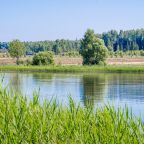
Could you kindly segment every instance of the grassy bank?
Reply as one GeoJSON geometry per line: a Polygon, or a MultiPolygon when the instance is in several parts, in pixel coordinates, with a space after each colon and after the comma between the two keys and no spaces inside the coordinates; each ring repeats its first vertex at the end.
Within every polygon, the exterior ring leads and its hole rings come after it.
{"type": "Polygon", "coordinates": [[[113,73],[121,72],[126,73],[124,72],[130,73],[139,72],[143,73],[144,71],[144,66],[140,65],[115,65],[99,66],[19,66],[13,65],[9,66],[7,65],[3,65],[5,66],[0,66],[0,71],[16,71],[33,72],[86,72],[90,73],[89,72],[93,73],[96,72],[109,72],[111,73],[115,72],[113,73]]]}
{"type": "Polygon", "coordinates": [[[85,108],[80,106],[76,106],[70,98],[69,102],[69,106],[66,107],[59,105],[54,101],[50,102],[46,101],[41,105],[37,96],[34,96],[32,101],[27,100],[25,97],[19,96],[15,94],[11,94],[2,88],[0,88],[0,143],[42,143],[71,143],[75,144],[80,143],[92,143],[90,144],[99,143],[125,143],[130,144],[135,143],[140,144],[144,143],[144,125],[141,120],[138,120],[130,115],[129,114],[128,109],[123,110],[119,109],[117,112],[113,107],[107,106],[103,108],[97,108],[95,113],[91,107],[85,108]]]}

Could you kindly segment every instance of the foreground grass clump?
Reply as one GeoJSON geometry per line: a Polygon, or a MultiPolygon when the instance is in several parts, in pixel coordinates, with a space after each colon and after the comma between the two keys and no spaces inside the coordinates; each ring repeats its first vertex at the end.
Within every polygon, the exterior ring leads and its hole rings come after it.
{"type": "Polygon", "coordinates": [[[56,101],[51,101],[53,102],[45,101],[41,105],[39,101],[38,96],[34,96],[33,100],[29,101],[24,97],[13,94],[8,93],[4,88],[0,88],[0,143],[41,143],[39,144],[48,143],[69,143],[67,144],[76,143],[93,143],[109,143],[107,144],[124,143],[128,144],[137,143],[144,143],[144,125],[141,120],[138,120],[129,115],[128,109],[125,110],[119,109],[116,111],[113,107],[109,106],[105,106],[104,108],[98,108],[95,112],[91,107],[85,108],[80,106],[76,106],[70,98],[68,107],[64,107],[56,103],[56,101]]]}

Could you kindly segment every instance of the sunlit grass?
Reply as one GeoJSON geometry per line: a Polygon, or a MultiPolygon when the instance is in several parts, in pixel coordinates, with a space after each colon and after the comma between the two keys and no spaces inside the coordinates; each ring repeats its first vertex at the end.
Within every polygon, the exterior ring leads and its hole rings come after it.
{"type": "Polygon", "coordinates": [[[106,143],[111,144],[120,143],[124,143],[129,144],[136,143],[140,144],[144,143],[144,125],[141,120],[137,119],[130,114],[127,108],[115,110],[115,108],[111,106],[106,106],[102,108],[97,108],[95,111],[91,106],[85,107],[85,108],[75,104],[71,98],[69,98],[69,105],[65,107],[59,104],[54,100],[50,101],[46,101],[46,100],[42,103],[39,102],[39,97],[36,95],[34,95],[32,100],[29,100],[25,97],[12,93],[7,92],[7,90],[1,87],[0,90],[0,143],[38,143],[42,144],[45,143],[66,143],[70,144],[75,143],[75,144],[92,143],[90,144],[98,143],[102,144],[106,143]]]}
{"type": "Polygon", "coordinates": [[[99,72],[104,72],[117,73],[121,72],[122,73],[128,73],[126,72],[130,73],[139,72],[144,72],[144,66],[142,65],[115,65],[99,66],[58,66],[60,65],[56,66],[27,66],[19,65],[21,66],[11,65],[3,65],[5,66],[0,66],[0,71],[17,71],[34,72],[74,72],[72,73],[77,72],[92,72],[90,73],[99,72]]]}

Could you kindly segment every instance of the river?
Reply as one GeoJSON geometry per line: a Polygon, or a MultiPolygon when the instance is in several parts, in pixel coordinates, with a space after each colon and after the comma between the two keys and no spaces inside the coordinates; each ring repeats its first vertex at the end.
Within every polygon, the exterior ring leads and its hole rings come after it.
{"type": "Polygon", "coordinates": [[[71,96],[76,103],[81,103],[84,107],[90,104],[94,106],[108,104],[108,103],[113,105],[117,108],[119,106],[123,108],[126,104],[132,110],[134,114],[140,116],[144,119],[144,74],[117,74],[119,73],[113,74],[107,73],[85,74],[84,73],[78,74],[72,74],[64,73],[66,74],[40,73],[23,73],[9,72],[4,73],[0,73],[0,76],[3,86],[11,87],[17,92],[32,98],[34,91],[38,93],[42,102],[45,98],[49,100],[53,98],[59,102],[63,104],[68,104],[68,97],[71,96]]]}

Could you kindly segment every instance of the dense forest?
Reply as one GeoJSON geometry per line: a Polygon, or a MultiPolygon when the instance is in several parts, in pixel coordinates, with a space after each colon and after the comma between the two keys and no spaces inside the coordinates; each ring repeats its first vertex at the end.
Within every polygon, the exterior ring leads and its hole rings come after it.
{"type": "Polygon", "coordinates": [[[63,40],[50,41],[46,41],[32,42],[25,42],[25,46],[26,46],[28,52],[32,52],[36,53],[40,51],[53,51],[56,55],[61,53],[61,54],[66,52],[73,51],[79,51],[80,45],[80,41],[76,40],[75,41],[69,40],[65,40],[61,39],[63,40]]]}
{"type": "MultiPolygon", "coordinates": [[[[53,51],[56,55],[59,54],[60,54],[72,51],[79,51],[80,47],[80,40],[74,40],[76,41],[69,40],[65,40],[61,39],[63,40],[49,41],[44,41],[28,42],[24,42],[24,44],[26,47],[27,52],[28,54],[32,53],[36,53],[42,51],[53,51]]],[[[0,42],[0,49],[7,49],[9,47],[9,43],[4,42],[0,42]]]]}
{"type": "Polygon", "coordinates": [[[137,50],[144,50],[144,29],[139,29],[137,30],[132,30],[124,31],[120,30],[119,34],[117,31],[113,30],[110,31],[106,33],[104,33],[100,35],[97,35],[104,40],[105,44],[110,51],[120,51],[137,50]]]}
{"type": "MultiPolygon", "coordinates": [[[[96,34],[99,38],[103,39],[105,44],[109,51],[122,51],[139,50],[144,50],[144,29],[138,29],[136,30],[132,30],[124,31],[120,30],[120,32],[118,32],[114,30],[112,30],[108,32],[100,34],[96,34]]],[[[63,40],[47,41],[28,42],[24,42],[25,45],[27,50],[27,54],[32,53],[36,53],[40,51],[53,51],[57,56],[57,54],[61,54],[69,52],[74,52],[74,51],[78,52],[79,51],[81,46],[80,41],[81,40],[67,40],[61,39],[63,40]]],[[[9,47],[9,43],[4,42],[0,42],[0,48],[1,50],[6,49],[9,47]]]]}

